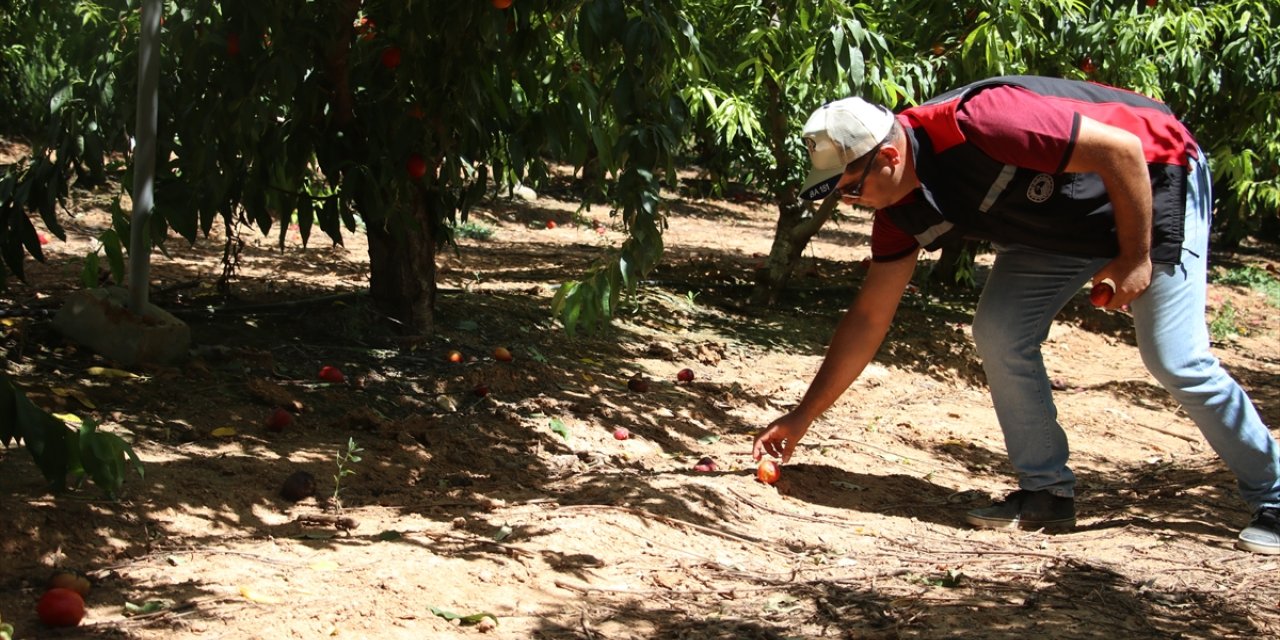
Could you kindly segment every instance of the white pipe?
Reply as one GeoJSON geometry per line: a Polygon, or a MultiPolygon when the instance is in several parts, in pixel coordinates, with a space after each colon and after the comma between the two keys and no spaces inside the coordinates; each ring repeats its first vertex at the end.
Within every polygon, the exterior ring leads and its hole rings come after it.
{"type": "Polygon", "coordinates": [[[140,315],[148,304],[149,284],[149,262],[151,243],[147,231],[154,204],[154,190],[157,144],[158,110],[158,86],[160,58],[159,34],[163,0],[142,0],[141,37],[138,69],[139,77],[134,156],[133,206],[131,220],[129,267],[129,309],[140,315]]]}

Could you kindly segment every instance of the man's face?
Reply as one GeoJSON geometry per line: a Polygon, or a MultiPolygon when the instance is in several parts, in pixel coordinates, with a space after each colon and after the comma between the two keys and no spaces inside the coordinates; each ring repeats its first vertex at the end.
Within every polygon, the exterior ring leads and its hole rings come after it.
{"type": "Polygon", "coordinates": [[[886,143],[882,142],[874,147],[866,154],[850,163],[846,166],[841,179],[837,182],[836,189],[844,203],[855,206],[871,208],[877,207],[875,196],[877,192],[875,178],[878,173],[877,168],[882,168],[880,151],[886,143]]]}

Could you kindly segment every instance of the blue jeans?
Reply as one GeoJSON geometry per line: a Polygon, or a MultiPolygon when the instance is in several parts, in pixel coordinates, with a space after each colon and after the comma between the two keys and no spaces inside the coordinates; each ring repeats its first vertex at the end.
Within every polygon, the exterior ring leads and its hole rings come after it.
{"type": "MultiPolygon", "coordinates": [[[[1208,236],[1212,205],[1210,176],[1202,156],[1191,161],[1181,265],[1155,264],[1150,287],[1130,305],[1139,349],[1144,365],[1183,407],[1210,444],[1236,476],[1242,496],[1252,509],[1280,505],[1280,450],[1246,394],[1211,353],[1205,317],[1208,236]]],[[[1019,487],[1029,490],[1047,490],[1056,495],[1073,496],[1075,477],[1067,465],[1069,452],[1066,434],[1060,426],[1040,348],[1054,317],[1108,260],[1054,253],[1018,245],[998,245],[996,260],[979,302],[973,330],[1011,462],[1019,474],[1019,487]]]]}

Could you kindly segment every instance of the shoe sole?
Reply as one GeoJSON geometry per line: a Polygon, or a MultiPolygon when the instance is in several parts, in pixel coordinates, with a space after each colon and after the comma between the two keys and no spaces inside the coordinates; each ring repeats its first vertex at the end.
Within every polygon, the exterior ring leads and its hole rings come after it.
{"type": "Polygon", "coordinates": [[[1050,521],[1031,521],[999,519],[990,519],[966,513],[965,519],[970,525],[985,529],[1018,529],[1030,531],[1040,530],[1051,531],[1063,531],[1073,529],[1076,523],[1075,518],[1050,521]]]}
{"type": "Polygon", "coordinates": [[[1259,554],[1274,555],[1280,554],[1280,546],[1255,543],[1241,539],[1237,539],[1235,546],[1240,550],[1259,554]]]}

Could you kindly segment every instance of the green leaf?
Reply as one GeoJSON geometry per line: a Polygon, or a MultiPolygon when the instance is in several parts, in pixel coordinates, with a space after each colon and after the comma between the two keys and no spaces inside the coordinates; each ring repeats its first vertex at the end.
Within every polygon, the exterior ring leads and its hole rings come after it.
{"type": "Polygon", "coordinates": [[[464,625],[473,625],[478,623],[487,618],[491,618],[496,624],[498,620],[493,613],[484,612],[466,615],[462,615],[437,607],[430,607],[432,613],[449,621],[457,620],[464,625]]]}
{"type": "Polygon", "coordinates": [[[125,283],[125,262],[120,238],[114,229],[106,229],[98,238],[107,257],[113,280],[118,283],[125,283]]]}
{"type": "Polygon", "coordinates": [[[552,418],[549,423],[550,429],[554,432],[560,435],[563,439],[567,440],[571,437],[568,428],[563,421],[558,418],[552,418]]]}
{"type": "Polygon", "coordinates": [[[150,600],[141,604],[137,604],[127,600],[124,605],[124,616],[129,617],[146,614],[154,613],[166,610],[173,606],[172,601],[160,600],[150,600]]]}
{"type": "Polygon", "coordinates": [[[99,266],[99,255],[95,252],[91,252],[85,256],[81,273],[81,283],[84,288],[89,289],[96,288],[99,284],[100,273],[99,266]]]}

